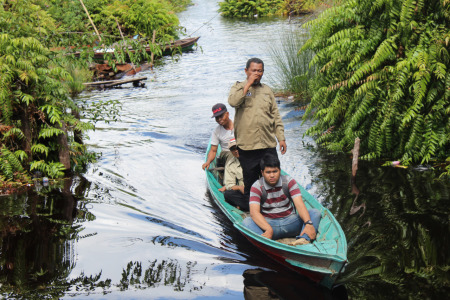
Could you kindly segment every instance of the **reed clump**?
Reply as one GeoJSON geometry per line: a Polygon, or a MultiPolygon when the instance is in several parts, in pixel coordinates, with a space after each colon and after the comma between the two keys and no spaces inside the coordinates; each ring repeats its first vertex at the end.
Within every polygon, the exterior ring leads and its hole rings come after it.
{"type": "Polygon", "coordinates": [[[311,99],[311,94],[308,88],[309,80],[315,76],[317,70],[309,68],[309,64],[314,54],[311,50],[299,52],[299,49],[303,46],[309,35],[297,29],[291,29],[283,32],[279,35],[279,39],[268,46],[268,50],[271,57],[275,64],[276,70],[270,78],[275,84],[275,86],[282,90],[284,94],[293,94],[296,100],[303,102],[307,102],[311,99]]]}
{"type": "Polygon", "coordinates": [[[69,80],[64,82],[67,89],[72,96],[75,96],[82,92],[86,87],[82,84],[85,82],[89,82],[93,80],[93,71],[91,70],[86,62],[78,60],[65,60],[63,63],[63,67],[71,76],[73,80],[69,80]]]}

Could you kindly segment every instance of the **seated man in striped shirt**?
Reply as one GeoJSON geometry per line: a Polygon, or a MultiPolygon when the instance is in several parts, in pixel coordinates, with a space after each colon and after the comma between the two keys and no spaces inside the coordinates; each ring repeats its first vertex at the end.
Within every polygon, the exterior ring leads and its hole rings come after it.
{"type": "Polygon", "coordinates": [[[251,218],[244,219],[243,225],[257,233],[270,239],[276,240],[284,238],[291,238],[296,237],[297,239],[292,245],[300,245],[307,244],[315,239],[321,216],[320,210],[314,209],[307,209],[303,201],[299,187],[296,181],[288,176],[281,176],[280,162],[276,156],[267,153],[261,160],[260,166],[263,177],[256,181],[251,187],[249,203],[251,218]]]}

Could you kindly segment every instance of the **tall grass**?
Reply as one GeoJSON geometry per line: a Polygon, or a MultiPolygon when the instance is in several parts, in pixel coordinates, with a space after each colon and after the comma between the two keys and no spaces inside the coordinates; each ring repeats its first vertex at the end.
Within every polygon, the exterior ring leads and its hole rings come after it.
{"type": "Polygon", "coordinates": [[[277,86],[282,89],[284,93],[289,93],[294,94],[296,99],[304,102],[309,101],[311,94],[308,88],[308,81],[315,76],[316,69],[309,69],[309,63],[315,54],[311,51],[309,51],[298,53],[300,49],[308,38],[307,34],[297,29],[288,29],[280,34],[278,40],[277,40],[268,45],[268,50],[277,70],[274,75],[271,76],[271,80],[275,82],[277,86]]]}
{"type": "Polygon", "coordinates": [[[89,82],[93,80],[93,71],[90,70],[88,64],[85,62],[74,60],[68,60],[63,61],[63,66],[69,73],[72,77],[74,81],[69,81],[65,82],[66,87],[71,95],[74,96],[80,93],[84,90],[85,86],[82,84],[85,82],[89,82]]]}

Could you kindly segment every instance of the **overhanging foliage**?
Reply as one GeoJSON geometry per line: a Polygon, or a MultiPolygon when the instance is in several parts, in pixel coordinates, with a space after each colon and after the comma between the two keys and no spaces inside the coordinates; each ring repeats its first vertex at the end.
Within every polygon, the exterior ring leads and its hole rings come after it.
{"type": "Polygon", "coordinates": [[[51,177],[62,177],[63,171],[72,168],[78,159],[87,153],[85,148],[80,151],[79,144],[74,141],[75,135],[80,135],[84,130],[94,129],[92,124],[82,122],[71,113],[79,110],[76,106],[68,97],[63,82],[72,80],[71,76],[58,63],[59,59],[36,39],[32,37],[15,38],[5,34],[0,34],[0,118],[2,126],[0,132],[0,160],[3,167],[0,170],[0,179],[7,180],[14,180],[24,169],[29,171],[38,170],[51,177]]]}
{"type": "Polygon", "coordinates": [[[305,24],[311,30],[311,37],[301,50],[312,49],[316,54],[310,65],[317,67],[320,71],[312,82],[313,98],[304,116],[314,118],[318,122],[305,133],[315,137],[318,143],[333,151],[346,151],[350,150],[356,137],[361,137],[361,152],[364,158],[392,158],[401,159],[404,164],[415,162],[426,162],[433,158],[444,158],[449,156],[450,143],[449,116],[450,77],[447,69],[450,61],[449,52],[450,36],[448,26],[450,22],[449,0],[376,0],[347,0],[340,6],[331,8],[322,13],[319,18],[305,24]]]}

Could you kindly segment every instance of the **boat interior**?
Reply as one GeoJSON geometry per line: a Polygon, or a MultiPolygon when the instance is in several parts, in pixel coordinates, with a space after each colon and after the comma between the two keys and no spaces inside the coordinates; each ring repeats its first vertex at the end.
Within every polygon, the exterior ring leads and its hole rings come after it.
{"type": "MultiPolygon", "coordinates": [[[[330,254],[336,254],[348,246],[342,245],[340,232],[337,227],[334,218],[329,211],[321,206],[316,204],[317,201],[301,187],[303,200],[308,209],[313,208],[321,209],[322,215],[316,239],[312,244],[292,246],[295,247],[303,247],[303,249],[314,248],[314,251],[330,254]]],[[[250,216],[250,214],[242,211],[225,202],[223,196],[219,196],[223,200],[223,204],[234,218],[235,218],[237,222],[242,222],[242,220],[250,216]]],[[[210,166],[209,170],[214,177],[218,188],[223,187],[224,168],[215,166],[215,160],[210,166]]],[[[284,238],[276,241],[287,245],[291,244],[296,240],[293,236],[292,238],[284,238]]],[[[223,193],[217,192],[221,195],[223,193]]]]}

